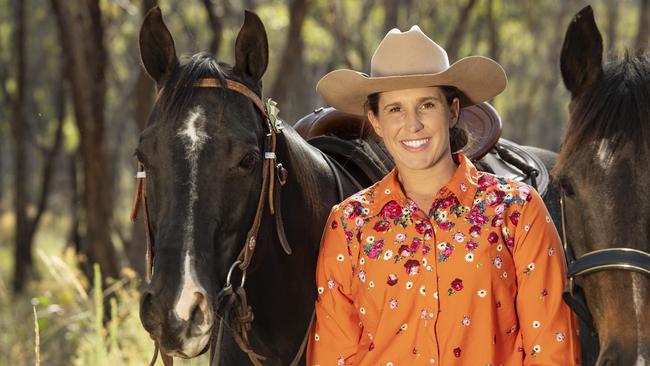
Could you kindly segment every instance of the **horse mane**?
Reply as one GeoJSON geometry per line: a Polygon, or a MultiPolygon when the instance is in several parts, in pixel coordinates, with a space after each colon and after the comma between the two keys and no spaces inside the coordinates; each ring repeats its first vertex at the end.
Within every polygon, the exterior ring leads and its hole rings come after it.
{"type": "Polygon", "coordinates": [[[564,165],[568,156],[575,156],[581,152],[588,153],[583,147],[588,146],[591,141],[608,140],[608,152],[612,155],[623,146],[631,142],[639,152],[650,145],[648,133],[650,118],[650,106],[648,102],[650,98],[650,54],[640,54],[631,56],[626,52],[624,58],[612,61],[605,64],[601,75],[590,89],[582,94],[575,97],[572,102],[571,117],[562,148],[558,166],[564,165]]]}
{"type": "Polygon", "coordinates": [[[225,83],[228,64],[218,63],[216,59],[207,52],[202,52],[193,55],[183,64],[175,68],[164,84],[161,94],[158,101],[158,105],[163,113],[175,120],[179,112],[184,111],[188,103],[192,99],[197,88],[193,87],[196,82],[203,78],[217,78],[221,83],[225,83]]]}

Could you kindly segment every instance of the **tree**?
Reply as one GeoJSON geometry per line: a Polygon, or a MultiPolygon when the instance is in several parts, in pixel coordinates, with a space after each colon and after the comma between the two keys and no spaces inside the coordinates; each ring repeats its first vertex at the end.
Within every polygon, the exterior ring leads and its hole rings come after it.
{"type": "Polygon", "coordinates": [[[41,182],[35,213],[30,216],[27,212],[27,208],[30,203],[28,177],[28,161],[34,159],[28,159],[29,123],[26,112],[28,84],[26,80],[28,73],[28,62],[26,44],[27,35],[26,12],[26,1],[16,1],[15,6],[15,37],[16,71],[17,87],[15,96],[11,97],[10,93],[4,88],[4,74],[2,78],[3,93],[7,99],[11,99],[12,109],[12,117],[10,126],[14,148],[14,211],[16,216],[13,291],[19,292],[23,290],[27,279],[33,265],[33,256],[32,251],[33,241],[38,225],[47,205],[54,168],[55,160],[62,145],[62,134],[65,109],[63,83],[56,84],[53,93],[59,97],[56,108],[57,112],[57,125],[53,143],[51,147],[42,149],[44,163],[41,168],[41,182]]]}
{"type": "Polygon", "coordinates": [[[284,51],[281,57],[280,67],[277,73],[270,95],[279,105],[282,110],[283,116],[289,121],[293,121],[311,109],[310,100],[304,97],[302,89],[305,87],[305,69],[304,65],[302,32],[303,24],[307,15],[311,0],[293,0],[290,5],[290,20],[287,39],[286,40],[284,51]]]}
{"type": "MultiPolygon", "coordinates": [[[[112,218],[112,190],[110,186],[112,179],[112,171],[106,145],[104,120],[106,85],[105,73],[107,54],[104,44],[104,32],[99,4],[99,0],[51,0],[59,29],[64,60],[67,65],[66,79],[70,86],[74,108],[75,120],[79,131],[83,178],[83,211],[85,227],[85,234],[82,243],[82,251],[88,258],[88,264],[99,263],[104,274],[111,277],[118,277],[119,271],[116,252],[111,240],[110,229],[112,218]]],[[[85,266],[87,272],[91,267],[85,266]]]]}
{"type": "Polygon", "coordinates": [[[639,24],[637,33],[635,41],[635,50],[647,50],[648,46],[648,42],[650,38],[650,0],[640,0],[639,20],[639,24]]]}

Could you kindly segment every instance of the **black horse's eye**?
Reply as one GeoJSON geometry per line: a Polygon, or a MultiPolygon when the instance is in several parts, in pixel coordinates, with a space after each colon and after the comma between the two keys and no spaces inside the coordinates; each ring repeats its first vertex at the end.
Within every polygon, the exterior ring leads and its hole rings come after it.
{"type": "Polygon", "coordinates": [[[249,170],[252,169],[255,165],[258,159],[258,155],[256,153],[252,152],[247,154],[243,157],[239,163],[239,167],[245,170],[249,170]]]}
{"type": "Polygon", "coordinates": [[[572,197],[575,193],[575,191],[573,185],[569,179],[565,178],[561,178],[559,182],[561,190],[562,190],[567,197],[572,197]]]}

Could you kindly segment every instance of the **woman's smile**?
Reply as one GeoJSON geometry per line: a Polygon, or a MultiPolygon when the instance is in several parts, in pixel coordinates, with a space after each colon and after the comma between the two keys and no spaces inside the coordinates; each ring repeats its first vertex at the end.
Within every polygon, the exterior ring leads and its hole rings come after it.
{"type": "Polygon", "coordinates": [[[431,137],[415,139],[408,139],[400,140],[401,144],[403,148],[410,152],[419,152],[424,150],[430,145],[431,137]]]}

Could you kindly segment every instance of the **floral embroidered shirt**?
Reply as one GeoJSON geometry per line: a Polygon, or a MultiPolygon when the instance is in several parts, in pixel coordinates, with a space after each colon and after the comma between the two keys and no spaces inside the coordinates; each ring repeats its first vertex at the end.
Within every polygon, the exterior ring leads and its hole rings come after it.
{"type": "Polygon", "coordinates": [[[452,178],[438,193],[432,206],[424,211],[403,194],[396,169],[374,185],[354,195],[332,209],[323,235],[317,269],[316,323],[311,332],[308,351],[308,365],[494,365],[579,365],[579,343],[575,319],[561,298],[565,279],[565,264],[558,234],[538,193],[527,185],[478,171],[464,155],[458,154],[453,157],[459,166],[452,178]]]}

